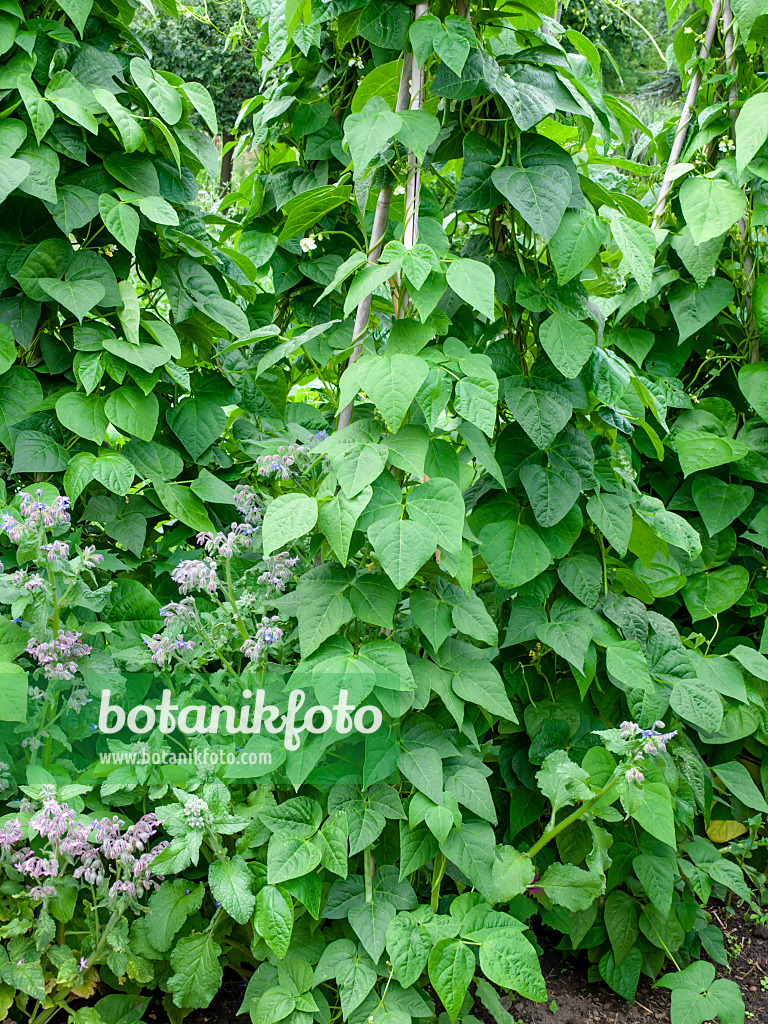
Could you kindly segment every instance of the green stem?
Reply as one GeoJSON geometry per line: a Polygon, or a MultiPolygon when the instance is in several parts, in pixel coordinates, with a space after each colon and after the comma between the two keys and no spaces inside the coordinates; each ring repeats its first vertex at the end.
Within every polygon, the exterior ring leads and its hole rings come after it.
{"type": "Polygon", "coordinates": [[[444,854],[440,853],[434,858],[432,878],[430,904],[433,911],[437,914],[439,903],[441,883],[446,870],[447,860],[444,854]]]}
{"type": "Polygon", "coordinates": [[[373,860],[370,846],[364,849],[364,871],[365,893],[365,899],[366,903],[373,903],[373,860]]]}
{"type": "Polygon", "coordinates": [[[237,624],[243,640],[248,640],[248,633],[243,623],[236,604],[234,593],[233,583],[231,573],[231,561],[228,557],[225,561],[227,586],[230,600],[237,624]]]}
{"type": "Polygon", "coordinates": [[[540,839],[525,855],[532,859],[546,845],[561,832],[589,811],[597,803],[615,786],[619,779],[618,773],[603,789],[587,802],[583,804],[554,827],[546,832],[540,839]]]}

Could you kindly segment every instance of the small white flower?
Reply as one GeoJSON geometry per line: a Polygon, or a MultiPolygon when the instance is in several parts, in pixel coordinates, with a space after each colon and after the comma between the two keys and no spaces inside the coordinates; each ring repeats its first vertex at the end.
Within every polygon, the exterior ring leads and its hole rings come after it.
{"type": "Polygon", "coordinates": [[[684,33],[684,34],[688,35],[693,34],[693,28],[689,27],[687,27],[683,29],[684,33]]]}
{"type": "Polygon", "coordinates": [[[348,60],[348,67],[353,67],[357,65],[357,59],[353,57],[348,60]]]}
{"type": "Polygon", "coordinates": [[[300,240],[300,245],[302,252],[306,254],[313,250],[317,249],[317,244],[313,236],[309,236],[300,240]]]}
{"type": "Polygon", "coordinates": [[[394,188],[393,193],[395,195],[404,195],[405,193],[405,188],[402,186],[398,186],[394,188]]]}

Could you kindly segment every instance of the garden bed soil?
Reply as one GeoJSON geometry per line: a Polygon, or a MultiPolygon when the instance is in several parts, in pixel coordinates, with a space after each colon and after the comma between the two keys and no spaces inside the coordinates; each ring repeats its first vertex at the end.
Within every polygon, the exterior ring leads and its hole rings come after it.
{"type": "MultiPolygon", "coordinates": [[[[642,978],[635,1003],[630,1005],[602,984],[588,983],[587,978],[588,963],[585,956],[568,960],[547,941],[547,935],[539,937],[543,950],[541,962],[549,997],[548,1004],[536,1004],[524,999],[502,996],[502,1004],[510,1013],[516,1024],[636,1024],[640,1021],[670,1023],[669,991],[653,988],[648,978],[642,978]]],[[[746,1024],[768,1024],[768,928],[754,925],[739,914],[726,919],[720,914],[720,923],[725,925],[726,949],[731,957],[731,973],[718,966],[718,974],[736,980],[742,991],[747,1009],[746,1024]],[[760,984],[765,978],[766,990],[760,984]]],[[[236,1015],[243,999],[244,983],[236,975],[228,973],[220,993],[208,1009],[195,1011],[185,1019],[185,1024],[242,1024],[249,1018],[236,1015]]],[[[149,1024],[171,1024],[159,1001],[150,1007],[146,1019],[149,1024]]],[[[494,1019],[477,999],[472,1014],[482,1024],[494,1024],[494,1019]]]]}

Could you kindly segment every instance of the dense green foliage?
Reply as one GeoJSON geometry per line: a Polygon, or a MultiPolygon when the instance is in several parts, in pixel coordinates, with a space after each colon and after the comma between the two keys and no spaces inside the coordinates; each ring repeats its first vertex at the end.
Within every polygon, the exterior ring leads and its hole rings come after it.
{"type": "MultiPolygon", "coordinates": [[[[704,959],[727,967],[722,934],[707,906],[712,898],[753,903],[762,892],[768,641],[763,639],[768,538],[768,364],[759,360],[768,303],[748,254],[766,216],[768,115],[752,50],[762,42],[760,17],[742,1],[734,5],[742,39],[730,77],[712,60],[664,211],[651,219],[676,127],[652,136],[625,104],[602,91],[600,54],[588,38],[558,25],[553,6],[416,9],[394,0],[250,3],[261,90],[241,112],[240,129],[254,153],[253,169],[212,215],[198,208],[196,174],[215,174],[215,111],[206,89],[155,69],[141,55],[130,0],[60,0],[31,10],[0,0],[3,57],[0,442],[6,455],[0,600],[1,761],[7,812],[0,820],[0,1004],[11,1017],[102,1024],[141,1018],[144,989],[159,987],[171,1020],[212,1002],[227,964],[247,979],[242,1010],[257,1024],[461,1019],[479,1002],[501,1024],[500,989],[546,999],[534,938],[542,925],[589,958],[591,975],[632,1000],[642,973],[672,989],[672,1024],[744,1021],[740,993],[704,959]],[[264,730],[243,737],[217,708],[251,706],[253,693],[269,706],[264,730]],[[165,691],[182,728],[172,733],[142,728],[165,691]],[[647,135],[653,167],[618,158],[632,130],[647,135]],[[101,979],[120,993],[73,1012],[101,979]]],[[[675,35],[675,57],[690,72],[696,32],[675,35]]]]}

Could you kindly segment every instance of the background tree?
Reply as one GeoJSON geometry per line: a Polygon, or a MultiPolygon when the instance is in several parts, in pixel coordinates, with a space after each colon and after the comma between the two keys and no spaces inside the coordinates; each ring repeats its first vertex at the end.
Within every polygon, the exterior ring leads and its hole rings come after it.
{"type": "Polygon", "coordinates": [[[208,4],[205,9],[183,10],[177,18],[159,9],[154,15],[143,9],[135,21],[136,33],[150,51],[154,64],[185,79],[203,83],[211,94],[216,110],[221,132],[221,155],[220,186],[223,192],[229,189],[232,176],[234,126],[242,104],[259,90],[258,74],[250,44],[249,28],[256,30],[256,23],[240,0],[224,0],[208,4]]]}

